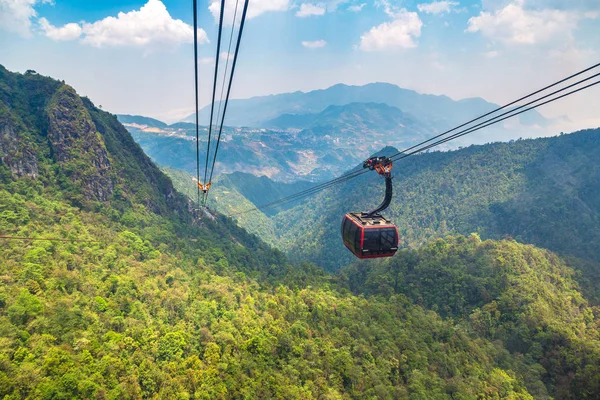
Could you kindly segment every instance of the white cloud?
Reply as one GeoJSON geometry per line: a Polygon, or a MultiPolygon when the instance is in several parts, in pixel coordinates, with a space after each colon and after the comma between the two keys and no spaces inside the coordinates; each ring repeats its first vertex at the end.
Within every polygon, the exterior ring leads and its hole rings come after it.
{"type": "Polygon", "coordinates": [[[301,42],[302,46],[309,48],[321,48],[326,46],[327,42],[324,40],[317,40],[315,41],[303,41],[301,42]]]}
{"type": "Polygon", "coordinates": [[[582,15],[575,11],[568,11],[553,9],[530,10],[523,7],[523,0],[515,0],[515,1],[498,10],[491,12],[482,12],[477,16],[469,19],[466,31],[471,33],[479,32],[493,40],[498,40],[507,44],[535,44],[550,41],[558,37],[570,36],[582,15]]]}
{"type": "Polygon", "coordinates": [[[16,33],[25,37],[31,37],[31,18],[36,17],[37,14],[34,8],[37,4],[48,3],[52,3],[52,0],[0,0],[0,30],[3,30],[16,33]]]}
{"type": "Polygon", "coordinates": [[[444,12],[449,13],[451,9],[459,4],[458,2],[444,0],[442,1],[436,1],[429,3],[418,4],[417,7],[420,12],[424,12],[430,14],[439,14],[444,12]]]}
{"type": "Polygon", "coordinates": [[[386,13],[394,17],[393,21],[384,23],[374,27],[369,31],[362,35],[359,48],[365,51],[377,51],[393,49],[412,48],[416,47],[417,45],[414,39],[419,37],[421,33],[422,22],[416,12],[409,12],[405,9],[396,11],[386,7],[386,13]]]}
{"type": "MultiPolygon", "coordinates": [[[[146,47],[151,46],[168,47],[180,44],[181,43],[193,43],[193,27],[180,20],[173,19],[167,10],[165,5],[159,0],[150,0],[137,11],[121,12],[115,17],[110,16],[98,21],[91,23],[84,22],[80,25],[75,23],[70,23],[60,27],[53,26],[44,17],[39,20],[41,26],[47,36],[54,40],[74,40],[83,35],[81,42],[95,47],[118,46],[131,46],[146,47]]],[[[199,44],[208,43],[206,32],[198,28],[198,40],[199,44]]]]}
{"type": "MultiPolygon", "coordinates": [[[[252,19],[266,12],[275,11],[285,11],[289,9],[289,0],[253,0],[249,2],[247,14],[247,19],[252,19]]],[[[232,24],[235,8],[235,2],[231,1],[226,1],[225,5],[224,20],[223,18],[224,25],[230,26],[232,24]]],[[[212,14],[215,20],[218,21],[220,13],[220,0],[210,0],[209,10],[212,14]]],[[[241,0],[238,6],[237,21],[241,18],[243,7],[241,0]]]]}
{"type": "Polygon", "coordinates": [[[303,3],[300,7],[300,9],[294,14],[298,17],[320,16],[325,14],[326,10],[325,6],[321,4],[317,4],[303,3]]]}
{"type": "Polygon", "coordinates": [[[362,11],[362,10],[366,5],[366,3],[361,3],[363,4],[355,5],[348,7],[348,10],[352,12],[358,12],[362,11]]]}
{"type": "Polygon", "coordinates": [[[62,27],[56,27],[50,24],[46,18],[40,18],[38,21],[40,25],[46,36],[54,40],[74,40],[80,37],[83,31],[80,25],[76,23],[70,23],[66,24],[62,27]]]}
{"type": "MultiPolygon", "coordinates": [[[[193,43],[193,27],[180,20],[173,19],[167,10],[165,5],[159,0],[148,0],[148,2],[137,11],[133,11],[126,13],[120,12],[117,17],[109,17],[93,23],[84,23],[82,28],[85,35],[81,42],[97,47],[110,46],[136,46],[159,45],[175,45],[181,43],[193,43]]],[[[207,43],[208,39],[204,30],[198,29],[198,43],[207,43]]]]}
{"type": "Polygon", "coordinates": [[[212,64],[215,60],[215,58],[213,57],[202,57],[198,59],[198,60],[200,64],[212,64]]]}

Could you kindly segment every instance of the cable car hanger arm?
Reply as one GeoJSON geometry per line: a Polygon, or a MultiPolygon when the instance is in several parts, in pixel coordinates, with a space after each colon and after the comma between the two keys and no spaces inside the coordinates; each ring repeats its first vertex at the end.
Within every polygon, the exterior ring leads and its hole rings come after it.
{"type": "Polygon", "coordinates": [[[386,209],[390,205],[393,195],[392,177],[391,172],[393,166],[393,162],[390,158],[383,156],[378,157],[372,157],[366,160],[363,164],[363,168],[374,170],[380,175],[384,177],[386,182],[386,188],[384,200],[378,207],[370,211],[361,213],[364,216],[369,217],[380,216],[380,213],[386,209]]]}

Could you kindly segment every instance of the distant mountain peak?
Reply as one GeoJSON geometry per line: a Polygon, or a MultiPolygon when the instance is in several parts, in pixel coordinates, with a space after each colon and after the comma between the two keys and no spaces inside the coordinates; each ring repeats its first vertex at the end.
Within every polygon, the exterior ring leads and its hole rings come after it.
{"type": "MultiPolygon", "coordinates": [[[[283,115],[300,115],[317,114],[332,106],[341,106],[353,103],[381,103],[398,109],[415,117],[421,121],[430,122],[438,128],[442,129],[457,125],[499,107],[481,98],[471,98],[455,100],[445,95],[423,94],[411,89],[402,88],[394,84],[385,82],[374,82],[362,85],[336,84],[324,89],[318,89],[305,92],[300,91],[241,99],[230,100],[225,122],[226,126],[268,127],[273,120],[283,115]]],[[[526,118],[520,119],[523,124],[530,125],[532,121],[541,126],[544,118],[535,111],[531,111],[526,118]]],[[[209,123],[210,105],[200,111],[199,116],[202,125],[209,123]]],[[[183,121],[193,121],[195,116],[192,114],[183,121]]]]}

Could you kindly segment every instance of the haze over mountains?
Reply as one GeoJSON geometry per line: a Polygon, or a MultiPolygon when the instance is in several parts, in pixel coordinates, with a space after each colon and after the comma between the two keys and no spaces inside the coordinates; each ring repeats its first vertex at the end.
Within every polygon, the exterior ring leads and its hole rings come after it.
{"type": "MultiPolygon", "coordinates": [[[[330,88],[306,93],[300,92],[235,100],[230,100],[217,170],[223,173],[245,172],[285,182],[300,180],[318,181],[333,178],[386,145],[402,149],[499,107],[480,98],[466,99],[455,101],[445,96],[424,95],[389,84],[377,83],[363,86],[336,85],[330,88]]],[[[180,122],[169,126],[155,119],[139,116],[118,116],[130,131],[135,139],[152,159],[160,164],[194,173],[196,168],[195,126],[189,122],[180,122]]],[[[471,135],[444,144],[441,148],[452,148],[473,143],[483,143],[495,139],[507,140],[525,136],[547,134],[545,128],[550,122],[534,110],[516,117],[511,126],[495,125],[471,135]]],[[[201,147],[201,163],[204,164],[208,128],[203,126],[200,133],[201,147]]],[[[203,108],[200,118],[203,124],[209,121],[209,108],[203,108]]],[[[194,114],[185,120],[194,121],[194,114]]]]}
{"type": "MultiPolygon", "coordinates": [[[[406,147],[433,134],[433,127],[393,107],[374,103],[353,103],[342,106],[331,106],[318,114],[299,117],[283,115],[268,124],[273,128],[240,128],[224,127],[217,168],[221,173],[244,172],[267,176],[280,181],[294,181],[300,179],[314,181],[332,178],[377,149],[391,142],[400,147],[406,147]]],[[[194,174],[196,167],[195,126],[189,123],[177,123],[170,126],[160,126],[154,120],[144,117],[118,116],[148,155],[159,164],[185,170],[194,174]]],[[[204,166],[208,128],[202,127],[200,131],[201,145],[201,164],[204,166]]]]}
{"type": "MultiPolygon", "coordinates": [[[[305,92],[297,92],[243,99],[233,99],[229,101],[226,122],[230,126],[267,127],[272,120],[284,114],[298,115],[317,114],[332,106],[342,106],[353,103],[382,103],[412,115],[419,120],[429,123],[437,129],[447,129],[499,107],[481,98],[469,98],[456,101],[446,96],[422,94],[387,83],[372,83],[361,86],[353,86],[338,84],[329,88],[305,92]]],[[[549,122],[535,110],[520,119],[522,124],[527,125],[537,124],[543,126],[549,122]]],[[[210,106],[202,108],[199,114],[200,121],[209,121],[210,106]]],[[[194,122],[194,113],[183,120],[189,122],[194,122]]]]}

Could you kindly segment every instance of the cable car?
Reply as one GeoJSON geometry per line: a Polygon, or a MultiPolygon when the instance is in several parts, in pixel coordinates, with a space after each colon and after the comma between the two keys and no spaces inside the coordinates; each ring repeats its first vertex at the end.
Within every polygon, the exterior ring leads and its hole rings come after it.
{"type": "Polygon", "coordinates": [[[386,179],[386,192],[384,200],[381,205],[372,211],[364,212],[352,212],[345,215],[342,221],[342,238],[345,246],[356,256],[361,259],[370,258],[390,257],[394,255],[398,249],[399,237],[397,228],[392,222],[379,214],[388,207],[391,202],[393,192],[391,171],[392,167],[392,161],[386,157],[372,157],[364,162],[363,167],[376,171],[386,179]]]}

